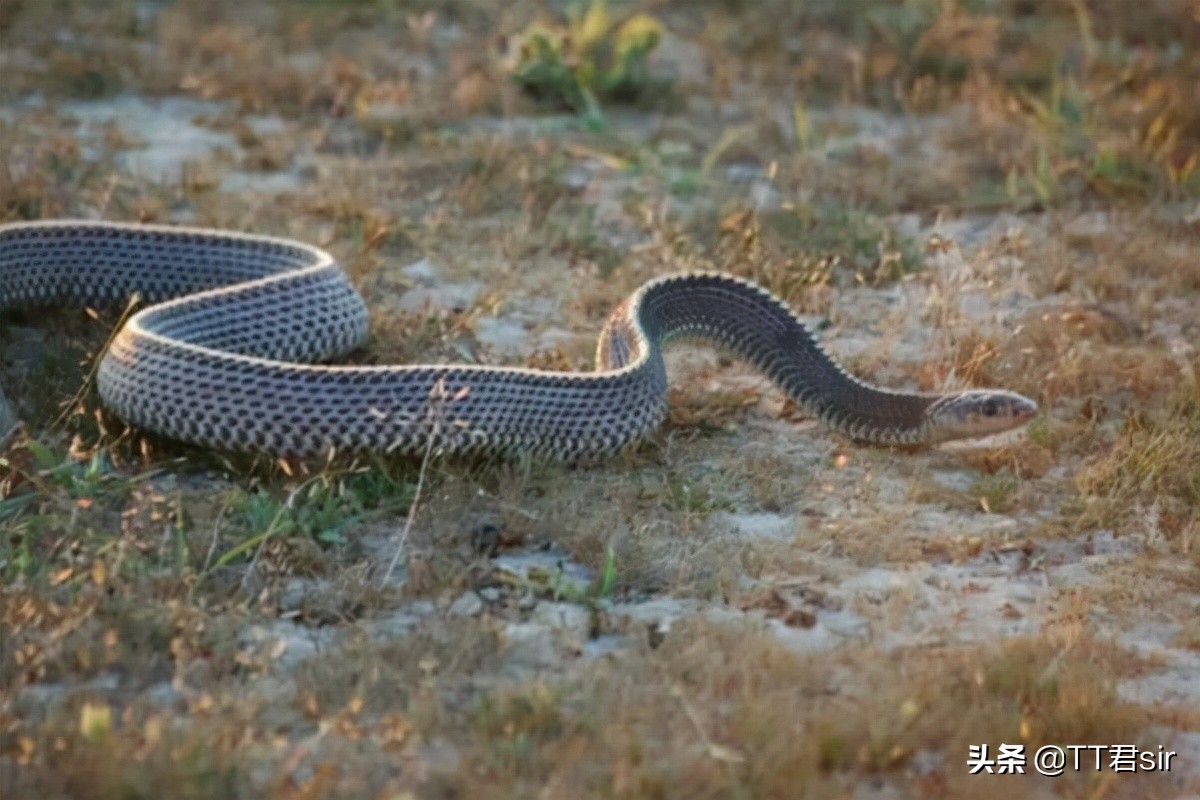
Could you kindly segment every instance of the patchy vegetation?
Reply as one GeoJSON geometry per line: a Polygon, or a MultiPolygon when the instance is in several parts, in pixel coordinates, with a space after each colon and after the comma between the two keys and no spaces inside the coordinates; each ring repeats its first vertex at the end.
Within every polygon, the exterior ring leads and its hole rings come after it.
{"type": "Polygon", "coordinates": [[[522,3],[446,0],[82,2],[21,1],[0,7],[0,222],[70,216],[208,225],[298,237],[333,251],[372,306],[372,341],[355,362],[457,361],[586,370],[605,314],[644,279],[674,270],[723,269],[757,280],[788,300],[853,370],[889,387],[1004,386],[1037,398],[1045,413],[1018,437],[912,454],[852,447],[807,424],[754,374],[708,352],[674,352],[671,415],[661,436],[632,453],[582,471],[531,463],[290,462],[199,451],[132,430],[99,407],[88,376],[124,309],[2,312],[0,382],[28,426],[0,455],[0,797],[1015,797],[1173,798],[1200,789],[1196,606],[1198,602],[1200,203],[1200,26],[1193,3],[890,0],[522,3]],[[1181,752],[1171,773],[969,776],[970,744],[1158,745],[1181,752]]]}
{"type": "Polygon", "coordinates": [[[653,78],[646,61],[660,41],[661,24],[645,13],[634,14],[618,24],[614,23],[603,0],[593,0],[586,10],[565,26],[532,24],[516,38],[511,74],[511,79],[533,98],[551,106],[563,107],[579,112],[588,126],[595,128],[604,125],[600,101],[633,101],[669,93],[669,81],[653,78]]]}

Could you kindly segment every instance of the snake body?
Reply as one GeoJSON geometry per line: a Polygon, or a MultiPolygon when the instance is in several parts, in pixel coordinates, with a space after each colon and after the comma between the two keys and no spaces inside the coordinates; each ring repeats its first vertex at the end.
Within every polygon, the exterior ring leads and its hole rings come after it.
{"type": "Polygon", "coordinates": [[[435,445],[439,451],[506,455],[525,454],[570,461],[604,456],[646,436],[660,425],[666,413],[667,381],[661,346],[684,336],[722,344],[760,369],[795,402],[832,429],[852,439],[886,445],[917,445],[992,433],[1020,425],[1037,413],[1034,401],[1003,390],[975,390],[946,394],[920,394],[879,389],[847,373],[825,351],[789,308],[764,289],[736,277],[714,273],[674,275],[650,281],[617,307],[602,329],[595,373],[560,373],[521,368],[447,364],[372,366],[327,364],[360,344],[368,334],[368,311],[347,276],[327,252],[293,240],[196,228],[66,220],[0,225],[0,308],[60,305],[123,306],[135,293],[151,304],[129,318],[114,337],[98,368],[97,383],[101,401],[130,423],[168,437],[217,448],[306,456],[337,450],[420,454],[435,445]]]}

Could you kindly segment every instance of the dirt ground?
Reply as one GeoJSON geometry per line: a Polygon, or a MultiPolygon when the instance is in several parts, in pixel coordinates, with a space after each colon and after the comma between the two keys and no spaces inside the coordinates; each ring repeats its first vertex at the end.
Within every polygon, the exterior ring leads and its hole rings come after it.
{"type": "Polygon", "coordinates": [[[290,236],[330,249],[372,308],[372,338],[355,363],[458,361],[586,371],[607,312],[646,279],[679,270],[718,269],[755,279],[792,303],[850,370],[881,385],[927,391],[997,385],[1037,398],[1044,414],[1020,432],[913,453],[853,446],[811,422],[752,370],[703,347],[672,350],[672,411],[663,432],[631,452],[586,469],[540,463],[371,460],[307,463],[203,451],[130,429],[98,405],[90,374],[123,308],[0,313],[0,387],[26,425],[0,454],[0,798],[961,798],[1200,798],[1200,172],[1200,6],[1184,0],[892,0],[642,0],[590,5],[472,0],[14,1],[0,3],[0,222],[69,217],[180,223],[290,236]],[[1020,774],[972,774],[972,746],[1023,745],[1020,774]],[[1037,774],[1035,752],[1076,745],[1060,777],[1037,774]],[[1139,769],[1120,770],[1121,746],[1141,748],[1139,769]]]}

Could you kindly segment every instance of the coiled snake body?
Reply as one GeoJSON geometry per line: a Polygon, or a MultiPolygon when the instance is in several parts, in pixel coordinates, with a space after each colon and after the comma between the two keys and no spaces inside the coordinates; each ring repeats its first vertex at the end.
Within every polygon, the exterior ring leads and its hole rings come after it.
{"type": "Polygon", "coordinates": [[[363,301],[332,257],[320,249],[291,240],[202,229],[76,221],[50,221],[0,226],[0,306],[123,305],[135,293],[153,304],[133,315],[117,333],[97,370],[101,401],[131,423],[169,437],[219,448],[308,456],[334,450],[422,453],[432,444],[447,452],[535,455],[571,461],[607,455],[653,431],[665,417],[667,388],[661,345],[679,337],[700,338],[724,345],[762,370],[798,404],[834,430],[852,439],[879,444],[924,444],[997,432],[1023,424],[1037,412],[1033,401],[1005,390],[975,390],[935,396],[878,389],[848,374],[829,357],[790,309],[763,289],[733,276],[689,273],[650,281],[617,307],[601,332],[595,373],[558,373],[519,368],[445,364],[376,366],[322,364],[356,347],[367,336],[368,316],[363,301]]]}

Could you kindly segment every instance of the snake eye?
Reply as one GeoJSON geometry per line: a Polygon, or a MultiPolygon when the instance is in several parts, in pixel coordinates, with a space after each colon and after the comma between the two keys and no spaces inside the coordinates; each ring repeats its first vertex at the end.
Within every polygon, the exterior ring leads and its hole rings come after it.
{"type": "Polygon", "coordinates": [[[999,412],[999,408],[998,403],[994,400],[986,400],[982,407],[982,413],[988,417],[995,417],[999,412]]]}

